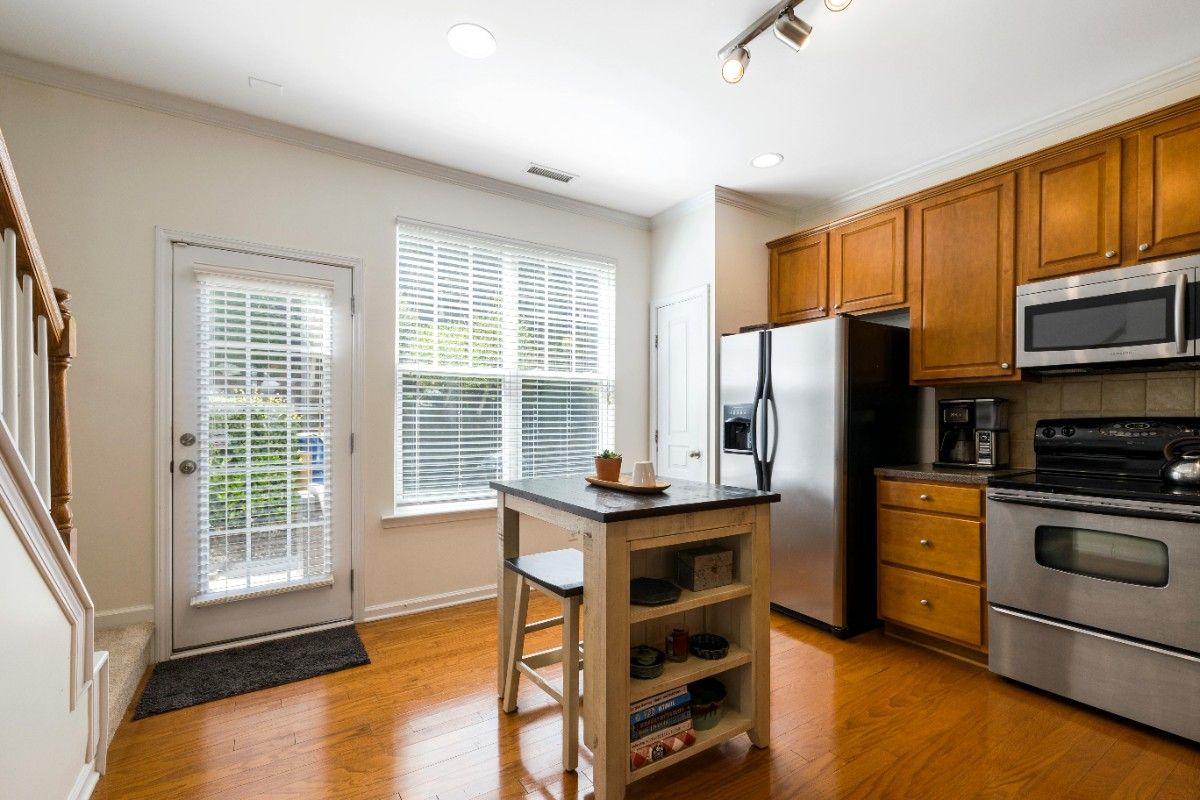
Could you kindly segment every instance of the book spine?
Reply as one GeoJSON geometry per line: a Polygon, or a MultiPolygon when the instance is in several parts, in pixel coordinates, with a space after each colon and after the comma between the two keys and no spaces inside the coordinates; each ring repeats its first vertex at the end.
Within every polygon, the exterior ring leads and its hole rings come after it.
{"type": "Polygon", "coordinates": [[[632,705],[630,709],[631,716],[638,713],[643,712],[653,707],[667,703],[687,693],[687,688],[682,686],[644,699],[632,705]]]}
{"type": "Polygon", "coordinates": [[[631,724],[636,724],[644,720],[686,705],[690,704],[690,695],[686,690],[675,697],[638,711],[631,714],[630,720],[631,724]]]}
{"type": "Polygon", "coordinates": [[[692,723],[689,718],[688,720],[670,727],[653,733],[631,744],[631,750],[638,750],[686,732],[692,730],[692,723]]]}
{"type": "Polygon", "coordinates": [[[690,707],[684,707],[670,713],[657,716],[644,721],[633,728],[631,732],[631,740],[636,741],[662,730],[666,729],[683,722],[691,720],[691,712],[690,707]]]}

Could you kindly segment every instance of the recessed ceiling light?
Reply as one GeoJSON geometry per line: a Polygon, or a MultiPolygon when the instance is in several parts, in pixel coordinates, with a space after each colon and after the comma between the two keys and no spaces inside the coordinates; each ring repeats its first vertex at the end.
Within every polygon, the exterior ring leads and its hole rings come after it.
{"type": "Polygon", "coordinates": [[[780,153],[765,153],[755,157],[750,161],[751,165],[757,168],[769,168],[774,167],[783,162],[784,158],[780,153]]]}
{"type": "Polygon", "coordinates": [[[486,29],[479,25],[471,23],[460,23],[451,27],[447,33],[447,40],[454,51],[465,57],[477,59],[485,58],[494,54],[497,48],[495,37],[486,29]]]}
{"type": "Polygon", "coordinates": [[[831,11],[838,12],[843,10],[849,6],[852,0],[824,0],[825,7],[831,11]]]}

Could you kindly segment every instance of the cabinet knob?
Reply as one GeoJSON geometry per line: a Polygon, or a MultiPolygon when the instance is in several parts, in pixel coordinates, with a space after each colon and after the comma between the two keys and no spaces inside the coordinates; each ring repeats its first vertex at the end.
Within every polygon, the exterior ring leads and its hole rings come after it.
{"type": "Polygon", "coordinates": [[[1142,243],[1138,245],[1138,249],[1140,252],[1144,252],[1150,249],[1150,243],[1142,243]]]}
{"type": "Polygon", "coordinates": [[[838,303],[833,306],[835,310],[841,308],[841,305],[842,304],[838,303]]]}
{"type": "Polygon", "coordinates": [[[1113,258],[1117,256],[1117,252],[1113,250],[1109,250],[1104,253],[1106,258],[1113,258]]]}
{"type": "Polygon", "coordinates": [[[927,599],[921,599],[920,602],[921,605],[926,607],[930,605],[930,601],[927,599]]]}
{"type": "Polygon", "coordinates": [[[926,539],[920,539],[918,543],[922,546],[929,547],[930,545],[930,540],[926,539]]]}
{"type": "Polygon", "coordinates": [[[1002,362],[1000,366],[1001,366],[1002,369],[1006,369],[1006,370],[1010,368],[1010,366],[1009,362],[1002,362]]]}
{"type": "Polygon", "coordinates": [[[818,312],[822,312],[822,314],[826,310],[824,306],[820,306],[817,308],[818,312]]]}
{"type": "Polygon", "coordinates": [[[930,496],[927,494],[921,494],[919,497],[920,500],[926,501],[930,500],[930,496]]]}

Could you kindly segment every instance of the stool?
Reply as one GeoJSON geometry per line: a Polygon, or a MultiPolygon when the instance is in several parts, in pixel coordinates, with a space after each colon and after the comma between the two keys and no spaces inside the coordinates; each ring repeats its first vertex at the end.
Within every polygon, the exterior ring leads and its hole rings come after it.
{"type": "Polygon", "coordinates": [[[563,728],[563,744],[562,757],[564,771],[573,771],[577,768],[579,706],[582,657],[579,639],[579,612],[583,597],[583,557],[581,551],[566,549],[506,559],[504,566],[518,575],[513,606],[512,630],[503,697],[503,709],[507,714],[516,711],[519,680],[522,673],[559,703],[562,708],[563,728]],[[527,622],[529,591],[531,585],[560,600],[562,616],[531,623],[527,622]],[[562,625],[562,646],[527,655],[523,651],[525,634],[562,625]],[[537,668],[561,662],[564,666],[561,692],[536,672],[537,668]]]}

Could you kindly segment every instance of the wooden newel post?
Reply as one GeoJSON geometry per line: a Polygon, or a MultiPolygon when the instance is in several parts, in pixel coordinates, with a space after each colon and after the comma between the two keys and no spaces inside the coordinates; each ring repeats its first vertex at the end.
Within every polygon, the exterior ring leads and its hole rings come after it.
{"type": "Polygon", "coordinates": [[[55,295],[63,321],[62,335],[56,345],[52,345],[49,354],[49,399],[51,485],[51,516],[73,560],[78,563],[77,534],[70,504],[72,498],[71,453],[67,390],[67,373],[76,351],[76,330],[69,307],[70,293],[61,289],[55,289],[55,295]]]}

